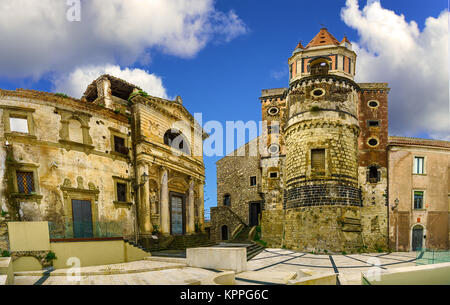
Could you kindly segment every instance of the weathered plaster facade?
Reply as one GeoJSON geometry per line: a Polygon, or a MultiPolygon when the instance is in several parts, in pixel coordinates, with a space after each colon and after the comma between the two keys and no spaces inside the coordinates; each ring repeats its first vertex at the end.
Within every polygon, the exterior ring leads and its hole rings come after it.
{"type": "Polygon", "coordinates": [[[110,233],[126,237],[144,237],[156,230],[166,235],[172,234],[172,194],[178,195],[180,199],[176,216],[180,216],[180,234],[192,234],[201,230],[203,223],[203,198],[204,170],[202,152],[203,131],[183,105],[181,98],[171,101],[149,96],[138,87],[109,75],[103,75],[89,85],[82,99],[78,100],[61,95],[20,89],[15,91],[0,90],[0,146],[0,205],[4,211],[8,211],[12,220],[29,221],[49,220],[53,237],[70,238],[75,236],[74,228],[80,215],[92,220],[92,237],[105,237],[105,225],[109,225],[110,233]],[[79,208],[80,200],[82,205],[79,213],[74,211],[79,208]]]}
{"type": "Polygon", "coordinates": [[[409,251],[413,249],[413,228],[420,228],[423,233],[422,240],[424,248],[433,249],[448,249],[450,236],[449,225],[450,199],[450,143],[443,141],[396,137],[389,137],[389,199],[391,204],[398,199],[398,209],[389,209],[390,225],[389,229],[390,235],[390,247],[402,251],[409,251]],[[424,158],[423,174],[415,174],[413,170],[414,157],[424,158]],[[417,208],[414,204],[414,191],[423,192],[423,207],[417,208]]]}

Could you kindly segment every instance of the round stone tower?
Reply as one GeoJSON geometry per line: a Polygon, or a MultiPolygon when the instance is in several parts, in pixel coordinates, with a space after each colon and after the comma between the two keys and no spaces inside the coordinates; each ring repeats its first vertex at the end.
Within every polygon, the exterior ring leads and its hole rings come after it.
{"type": "Polygon", "coordinates": [[[284,203],[286,211],[284,237],[284,245],[289,248],[319,252],[348,252],[355,251],[363,247],[361,232],[361,192],[358,186],[358,142],[359,128],[357,114],[359,86],[353,81],[355,69],[356,57],[347,38],[340,42],[333,37],[326,29],[322,29],[316,37],[304,48],[300,42],[289,61],[290,69],[290,84],[288,93],[286,125],[284,132],[286,148],[286,158],[284,171],[285,185],[284,203]]]}

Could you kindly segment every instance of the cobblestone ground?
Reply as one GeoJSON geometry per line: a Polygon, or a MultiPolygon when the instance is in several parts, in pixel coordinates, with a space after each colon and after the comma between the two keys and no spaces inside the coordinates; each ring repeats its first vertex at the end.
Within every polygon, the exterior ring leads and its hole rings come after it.
{"type": "MultiPolygon", "coordinates": [[[[399,267],[416,266],[416,252],[359,254],[339,255],[316,255],[282,249],[267,249],[248,262],[248,272],[236,274],[236,283],[240,285],[279,284],[285,284],[296,273],[303,270],[310,270],[321,273],[327,273],[334,272],[339,273],[339,283],[345,285],[352,284],[359,285],[361,281],[361,272],[365,272],[372,268],[380,268],[381,271],[399,267]]],[[[187,267],[182,258],[175,262],[162,262],[145,260],[136,262],[103,266],[83,267],[78,281],[66,276],[68,270],[54,270],[50,275],[39,272],[29,272],[17,273],[15,279],[15,285],[182,285],[196,281],[202,281],[221,271],[187,267]]]]}

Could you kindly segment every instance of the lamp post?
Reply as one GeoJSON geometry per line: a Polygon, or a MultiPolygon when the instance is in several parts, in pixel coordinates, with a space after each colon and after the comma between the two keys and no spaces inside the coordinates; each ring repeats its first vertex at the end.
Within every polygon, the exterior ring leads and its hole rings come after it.
{"type": "Polygon", "coordinates": [[[393,206],[391,206],[393,212],[396,211],[396,252],[398,252],[398,210],[399,200],[400,199],[396,198],[393,206]]]}

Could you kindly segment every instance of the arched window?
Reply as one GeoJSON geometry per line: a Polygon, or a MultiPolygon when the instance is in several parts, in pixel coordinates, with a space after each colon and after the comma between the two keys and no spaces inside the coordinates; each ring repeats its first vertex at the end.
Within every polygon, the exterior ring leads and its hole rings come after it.
{"type": "Polygon", "coordinates": [[[328,72],[330,69],[330,61],[325,58],[318,58],[310,62],[310,71],[311,75],[319,75],[328,74],[328,72]]]}
{"type": "Polygon", "coordinates": [[[368,182],[372,183],[376,183],[380,181],[381,175],[380,171],[377,165],[372,165],[368,167],[367,172],[367,178],[368,182]]]}
{"type": "Polygon", "coordinates": [[[224,225],[221,228],[221,236],[222,240],[228,240],[228,226],[224,225]]]}
{"type": "Polygon", "coordinates": [[[231,198],[230,194],[225,194],[223,198],[223,205],[226,206],[230,207],[231,205],[231,198]]]}
{"type": "Polygon", "coordinates": [[[186,138],[180,131],[173,129],[169,129],[164,135],[164,144],[183,152],[190,155],[190,151],[189,144],[186,138]]]}

